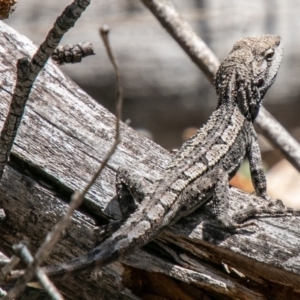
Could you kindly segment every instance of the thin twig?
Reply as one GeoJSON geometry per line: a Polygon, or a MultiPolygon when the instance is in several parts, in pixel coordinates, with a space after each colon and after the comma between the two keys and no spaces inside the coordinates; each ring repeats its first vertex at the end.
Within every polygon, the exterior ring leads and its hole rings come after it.
{"type": "MultiPolygon", "coordinates": [[[[122,85],[121,76],[115,56],[111,48],[108,37],[109,32],[109,28],[108,25],[104,24],[100,29],[99,31],[100,35],[101,36],[107,51],[107,53],[114,68],[116,76],[118,89],[117,92],[116,113],[118,119],[120,120],[122,119],[122,115],[123,97],[123,90],[122,85]]],[[[116,122],[116,140],[120,140],[120,130],[119,125],[120,127],[120,122],[116,122]]]]}
{"type": "MultiPolygon", "coordinates": [[[[63,300],[62,296],[51,281],[49,279],[42,270],[38,268],[35,274],[41,286],[51,297],[51,299],[56,300],[63,300]]],[[[13,248],[16,254],[17,255],[28,265],[32,264],[34,259],[33,258],[25,242],[21,242],[13,246],[13,248]]]]}
{"type": "MultiPolygon", "coordinates": [[[[89,4],[90,0],[75,0],[73,3],[66,7],[62,14],[57,19],[52,28],[49,32],[44,42],[42,43],[30,62],[25,57],[18,61],[18,74],[17,81],[9,111],[2,130],[0,138],[0,151],[1,155],[0,172],[0,176],[2,176],[4,167],[7,161],[23,115],[26,103],[28,99],[33,83],[51,55],[63,36],[75,23],[89,4]]],[[[14,299],[19,296],[33,276],[37,268],[48,255],[56,243],[62,230],[66,227],[69,222],[70,217],[80,201],[73,198],[70,207],[71,213],[67,214],[68,218],[64,216],[58,224],[62,224],[59,229],[57,224],[52,232],[48,235],[45,242],[38,250],[32,263],[30,263],[24,275],[19,278],[15,287],[10,290],[4,299],[14,299]]]]}
{"type": "Polygon", "coordinates": [[[116,108],[117,106],[116,129],[116,135],[114,143],[104,159],[101,165],[90,181],[81,193],[75,192],[72,196],[69,207],[66,213],[47,236],[42,246],[38,250],[33,260],[28,267],[23,275],[19,278],[15,287],[11,289],[4,300],[15,298],[22,291],[33,276],[36,271],[38,275],[40,271],[38,267],[45,259],[58,241],[62,231],[66,228],[70,221],[73,213],[82,203],[86,194],[98,177],[115,151],[121,140],[120,133],[120,125],[123,100],[123,95],[121,83],[121,77],[117,63],[114,55],[109,43],[108,36],[108,27],[104,27],[101,33],[108,55],[114,67],[116,73],[118,89],[116,108]]]}
{"type": "Polygon", "coordinates": [[[90,0],[75,0],[73,3],[66,7],[60,17],[58,17],[53,27],[49,32],[44,42],[40,46],[30,62],[27,58],[21,58],[17,64],[17,80],[8,114],[4,123],[0,136],[0,178],[2,177],[3,171],[9,157],[24,111],[30,93],[34,82],[40,72],[44,67],[48,59],[52,54],[54,50],[58,45],[63,36],[75,23],[89,4],[90,0]]]}
{"type": "Polygon", "coordinates": [[[1,268],[1,277],[6,277],[6,275],[10,273],[19,263],[20,262],[20,258],[18,256],[14,255],[13,255],[11,259],[7,261],[5,265],[1,268]]]}
{"type": "MultiPolygon", "coordinates": [[[[177,11],[171,1],[167,0],[141,0],[142,3],[149,9],[162,25],[178,43],[189,56],[204,73],[209,81],[209,82],[213,83],[213,79],[219,66],[219,62],[217,58],[200,37],[196,34],[192,28],[182,17],[177,11]]],[[[274,147],[276,147],[289,162],[300,172],[300,145],[284,128],[277,120],[268,113],[266,109],[261,109],[258,117],[255,122],[258,128],[274,147]]]]}
{"type": "Polygon", "coordinates": [[[190,24],[186,22],[176,9],[172,2],[168,0],[160,1],[162,0],[141,0],[145,6],[149,9],[162,25],[183,49],[197,66],[201,69],[206,76],[208,80],[212,83],[219,66],[219,62],[217,58],[211,50],[205,43],[196,33],[190,25],[190,24]]]}
{"type": "Polygon", "coordinates": [[[41,287],[47,292],[50,297],[51,295],[51,300],[64,300],[64,298],[63,297],[55,286],[47,276],[42,270],[41,268],[37,268],[35,275],[37,277],[41,287]]]}

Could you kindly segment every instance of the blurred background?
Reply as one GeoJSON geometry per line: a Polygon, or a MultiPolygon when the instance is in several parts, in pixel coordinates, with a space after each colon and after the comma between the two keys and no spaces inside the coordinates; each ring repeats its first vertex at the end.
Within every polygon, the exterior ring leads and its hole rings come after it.
{"type": "MultiPolygon", "coordinates": [[[[208,82],[205,77],[184,52],[162,27],[151,13],[137,0],[94,0],[73,28],[65,36],[61,44],[75,43],[88,41],[93,43],[96,55],[85,58],[81,64],[62,66],[61,69],[67,74],[84,90],[110,111],[114,112],[115,102],[115,75],[98,34],[99,27],[106,22],[111,28],[111,41],[119,62],[123,78],[125,99],[123,120],[131,120],[130,126],[151,138],[165,148],[170,150],[177,147],[207,120],[217,103],[214,89],[208,82]]],[[[235,41],[241,37],[269,33],[281,35],[285,45],[285,52],[282,64],[275,83],[267,94],[264,105],[289,131],[295,137],[300,141],[300,54],[300,2],[295,0],[256,0],[248,1],[230,0],[226,1],[214,0],[172,0],[178,10],[221,60],[228,54],[235,41]]],[[[19,0],[16,10],[5,22],[37,44],[41,43],[56,18],[71,0],[53,1],[19,0]]],[[[298,173],[275,152],[264,140],[260,139],[268,176],[269,192],[271,196],[288,200],[298,200],[300,208],[300,181],[298,173]]],[[[251,190],[251,186],[247,172],[248,168],[243,166],[239,176],[235,180],[235,185],[251,190]]]]}

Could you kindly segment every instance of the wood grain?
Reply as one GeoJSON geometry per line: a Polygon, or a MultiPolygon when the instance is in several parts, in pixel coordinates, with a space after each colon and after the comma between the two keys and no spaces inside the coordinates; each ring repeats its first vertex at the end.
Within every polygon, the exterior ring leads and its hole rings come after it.
{"type": "MultiPolygon", "coordinates": [[[[252,234],[242,233],[233,235],[219,231],[211,225],[208,208],[195,213],[172,226],[146,248],[151,249],[151,253],[140,250],[128,257],[103,269],[55,281],[67,299],[133,299],[139,292],[129,290],[130,285],[122,285],[120,281],[127,282],[129,271],[132,277],[135,273],[126,265],[152,272],[159,272],[174,278],[176,285],[180,286],[180,282],[189,283],[191,291],[195,287],[205,290],[207,294],[222,299],[284,299],[288,296],[290,300],[299,298],[300,274],[299,247],[300,243],[299,227],[300,219],[295,217],[258,219],[259,230],[252,234]],[[243,273],[245,277],[238,276],[231,268],[243,273]],[[226,264],[231,273],[227,274],[222,265],[226,264]]],[[[34,253],[48,231],[65,210],[70,193],[85,186],[113,142],[115,117],[98,104],[69,79],[52,63],[48,63],[35,84],[13,150],[10,164],[5,170],[3,180],[0,185],[0,204],[8,217],[0,225],[0,250],[8,256],[12,254],[11,245],[22,239],[30,241],[30,250],[34,253]]],[[[115,192],[114,184],[116,170],[121,166],[138,173],[149,181],[155,180],[171,158],[166,151],[123,124],[122,129],[122,142],[98,181],[88,194],[84,206],[75,215],[72,223],[47,263],[65,261],[82,253],[93,247],[96,237],[94,230],[97,225],[107,221],[101,210],[117,217],[118,209],[113,199],[115,192]]],[[[2,124],[8,107],[15,80],[16,60],[25,55],[32,55],[36,49],[31,42],[0,22],[0,36],[2,43],[0,47],[0,116],[2,124]]],[[[259,199],[235,190],[231,190],[237,200],[231,203],[233,211],[259,199]]],[[[32,295],[24,298],[33,299],[32,295]]]]}

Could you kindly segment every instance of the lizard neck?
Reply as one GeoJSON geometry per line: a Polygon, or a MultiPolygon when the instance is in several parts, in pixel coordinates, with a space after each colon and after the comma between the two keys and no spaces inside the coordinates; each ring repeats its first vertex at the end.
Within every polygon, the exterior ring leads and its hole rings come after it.
{"type": "Polygon", "coordinates": [[[196,134],[183,144],[181,148],[173,157],[171,162],[166,169],[161,180],[158,184],[153,197],[155,199],[169,199],[165,202],[175,201],[187,185],[188,185],[196,179],[222,163],[223,158],[228,152],[230,148],[235,142],[244,126],[245,118],[235,103],[231,102],[221,104],[217,110],[213,113],[205,125],[200,128],[196,134]],[[170,197],[171,193],[174,196],[170,197]]]}
{"type": "Polygon", "coordinates": [[[236,106],[244,116],[247,120],[253,122],[257,115],[260,107],[261,100],[261,96],[257,87],[252,87],[250,83],[246,78],[250,78],[250,74],[245,74],[245,72],[249,72],[246,67],[244,69],[242,65],[238,67],[232,67],[228,75],[216,86],[216,90],[218,95],[218,103],[217,110],[222,106],[229,107],[236,106]],[[238,75],[243,71],[243,79],[240,78],[241,75],[238,75]]]}

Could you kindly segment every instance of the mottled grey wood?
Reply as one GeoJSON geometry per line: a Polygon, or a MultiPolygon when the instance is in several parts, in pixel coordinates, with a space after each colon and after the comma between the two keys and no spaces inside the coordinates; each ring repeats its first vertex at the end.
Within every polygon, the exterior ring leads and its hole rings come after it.
{"type": "MultiPolygon", "coordinates": [[[[131,118],[133,128],[146,128],[151,131],[158,143],[169,149],[182,145],[182,132],[185,128],[202,124],[216,105],[216,97],[214,91],[202,74],[190,59],[178,46],[146,8],[139,1],[127,0],[98,0],[91,2],[91,6],[84,14],[75,27],[64,38],[63,43],[75,43],[86,41],[93,43],[96,55],[85,59],[84,64],[75,67],[69,66],[63,67],[72,78],[110,110],[114,110],[114,103],[110,102],[110,95],[115,91],[115,78],[111,72],[112,68],[106,57],[106,53],[97,33],[101,24],[107,23],[112,31],[111,39],[121,67],[127,104],[124,113],[125,118],[131,118]]],[[[296,38],[299,31],[298,12],[300,8],[300,2],[296,0],[286,1],[269,1],[253,0],[249,2],[234,0],[227,2],[216,0],[205,1],[201,0],[193,1],[173,0],[174,5],[187,21],[217,55],[221,60],[229,52],[234,42],[241,37],[271,33],[280,34],[285,44],[284,58],[276,83],[268,93],[265,104],[272,114],[283,124],[291,129],[299,126],[298,108],[299,82],[300,73],[298,52],[300,40],[296,38]]],[[[56,18],[70,1],[62,0],[54,3],[37,0],[18,1],[17,9],[6,22],[38,44],[42,41],[56,18]]]]}
{"type": "MultiPolygon", "coordinates": [[[[29,98],[28,105],[14,145],[13,154],[47,176],[51,176],[62,188],[67,187],[73,190],[83,187],[89,180],[92,174],[98,167],[102,159],[113,143],[115,134],[115,118],[75,85],[72,81],[63,75],[60,70],[51,63],[46,68],[38,79],[29,98]]],[[[158,162],[155,157],[165,151],[160,148],[152,149],[153,142],[146,140],[126,126],[122,126],[121,131],[123,141],[98,181],[88,194],[88,198],[91,205],[95,204],[99,205],[99,198],[101,207],[105,208],[106,204],[115,194],[111,189],[114,179],[114,171],[121,165],[134,169],[138,169],[139,163],[143,162],[146,168],[142,172],[143,176],[150,178],[156,177],[158,173],[166,163],[162,157],[158,162]],[[136,142],[132,144],[133,136],[136,142]]],[[[0,48],[0,73],[1,91],[0,115],[2,123],[7,110],[15,79],[16,57],[34,53],[35,48],[23,35],[17,38],[17,34],[2,23],[0,23],[0,40],[6,41],[5,37],[9,34],[9,41],[0,48]],[[16,52],[18,48],[21,52],[16,52]]],[[[111,94],[111,101],[115,101],[115,94],[111,94]]]]}
{"type": "MultiPolygon", "coordinates": [[[[0,186],[0,204],[4,209],[7,217],[0,227],[1,244],[0,248],[6,255],[11,256],[11,244],[21,239],[29,240],[33,254],[55,221],[63,212],[66,206],[63,195],[72,190],[82,188],[96,169],[102,158],[113,142],[114,132],[114,117],[83,92],[54,66],[49,63],[39,78],[29,99],[24,118],[14,147],[12,161],[19,172],[9,167],[5,169],[4,180],[0,186]]],[[[157,254],[159,262],[155,265],[152,259],[146,261],[141,257],[140,264],[130,262],[128,257],[124,262],[152,271],[161,271],[180,280],[180,272],[184,270],[185,281],[207,289],[208,283],[201,283],[202,274],[195,274],[194,278],[198,278],[197,282],[189,275],[193,272],[200,273],[198,268],[191,264],[195,258],[199,263],[206,262],[214,276],[220,276],[227,285],[222,289],[232,291],[231,283],[243,290],[242,299],[252,299],[254,294],[259,298],[282,299],[288,294],[295,298],[299,296],[296,292],[300,282],[300,264],[298,255],[300,243],[300,237],[297,230],[300,224],[299,218],[281,218],[266,219],[257,221],[261,229],[254,234],[242,234],[230,235],[215,230],[209,226],[209,216],[200,212],[180,222],[161,235],[159,240],[171,254],[175,251],[176,265],[169,260],[167,268],[162,258],[157,254]],[[227,275],[222,266],[222,262],[246,275],[245,279],[227,275]],[[192,253],[195,257],[189,258],[192,253]]],[[[47,262],[64,261],[86,251],[92,247],[95,240],[93,230],[97,221],[102,220],[88,213],[97,213],[97,209],[110,209],[117,214],[116,210],[110,201],[115,193],[114,184],[115,170],[120,166],[136,170],[148,180],[154,180],[170,158],[166,151],[124,125],[122,126],[123,142],[115,154],[97,183],[87,196],[86,204],[91,210],[82,210],[76,213],[73,223],[47,262]]],[[[119,293],[116,286],[127,267],[117,263],[107,268],[82,275],[77,279],[67,278],[59,281],[59,286],[67,295],[66,299],[95,299],[130,298],[119,293]]],[[[3,122],[15,80],[16,60],[25,54],[33,54],[34,46],[27,40],[0,22],[0,38],[2,42],[0,49],[0,117],[3,122]]],[[[231,203],[236,210],[252,198],[242,193],[240,201],[231,203]]],[[[214,293],[218,291],[212,287],[210,291],[214,293]]],[[[230,298],[230,291],[225,296],[230,298]]],[[[138,256],[134,253],[132,259],[138,256]]]]}
{"type": "MultiPolygon", "coordinates": [[[[55,196],[55,191],[44,188],[36,181],[29,176],[23,175],[10,167],[7,167],[4,173],[3,180],[0,186],[0,202],[6,213],[7,217],[5,221],[1,223],[0,230],[1,242],[0,247],[2,252],[9,256],[12,254],[11,245],[21,240],[25,240],[29,241],[29,248],[34,254],[47,233],[66,209],[67,205],[64,201],[55,196]]],[[[105,299],[105,297],[118,297],[123,298],[117,290],[120,283],[120,274],[111,270],[107,269],[102,271],[101,280],[98,280],[97,273],[79,278],[68,278],[62,282],[60,279],[58,285],[66,299],[105,299]],[[103,298],[94,298],[95,290],[99,291],[99,295],[103,295],[103,298]]],[[[47,264],[65,260],[78,255],[86,251],[92,247],[95,240],[94,232],[95,222],[92,218],[79,212],[76,212],[71,225],[66,231],[60,242],[55,248],[47,262],[47,264]]],[[[30,295],[23,298],[25,299],[32,299],[30,295]]]]}

